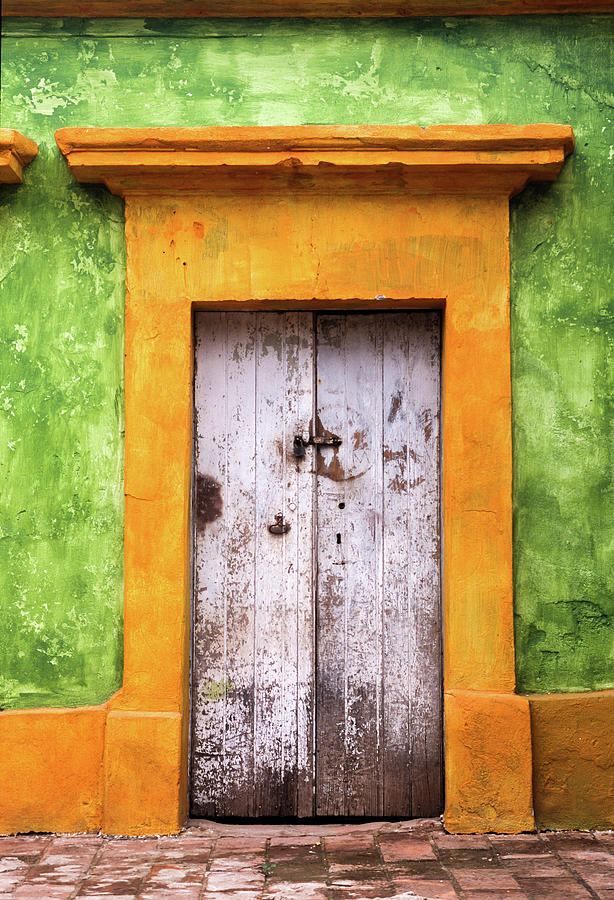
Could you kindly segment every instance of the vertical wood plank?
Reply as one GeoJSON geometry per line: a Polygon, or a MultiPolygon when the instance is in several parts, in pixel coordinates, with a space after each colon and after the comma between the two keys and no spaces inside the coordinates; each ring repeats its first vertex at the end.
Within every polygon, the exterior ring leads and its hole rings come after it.
{"type": "Polygon", "coordinates": [[[288,509],[288,519],[292,524],[297,572],[296,591],[297,696],[296,722],[297,734],[297,816],[310,817],[314,815],[315,747],[315,662],[316,642],[315,571],[316,563],[314,538],[315,516],[315,491],[316,475],[312,457],[297,461],[291,445],[295,435],[306,432],[315,415],[315,341],[314,318],[313,313],[302,313],[297,318],[296,329],[292,336],[292,343],[288,339],[288,370],[296,369],[296,374],[287,390],[289,420],[293,426],[287,437],[287,455],[291,462],[289,468],[296,485],[296,509],[292,518],[288,509]]]}
{"type": "Polygon", "coordinates": [[[381,636],[382,574],[381,568],[382,452],[382,325],[380,316],[353,315],[340,317],[318,316],[317,407],[322,427],[341,435],[344,441],[339,448],[318,450],[318,662],[317,679],[321,693],[317,714],[317,772],[318,812],[328,815],[373,816],[381,815],[381,636]]]}
{"type": "Polygon", "coordinates": [[[435,815],[441,810],[441,659],[439,473],[440,330],[438,313],[386,316],[384,383],[384,485],[385,489],[384,528],[384,695],[386,699],[383,711],[384,803],[387,815],[435,815]]]}
{"type": "Polygon", "coordinates": [[[408,456],[408,489],[411,494],[411,525],[409,538],[411,622],[409,652],[411,695],[410,734],[411,784],[411,815],[417,817],[437,815],[443,810],[442,658],[440,474],[440,408],[441,334],[439,314],[430,312],[417,315],[409,332],[408,387],[412,400],[409,440],[413,453],[408,456]]]}
{"type": "Polygon", "coordinates": [[[217,815],[253,816],[254,664],[254,567],[256,555],[255,513],[256,490],[254,441],[255,403],[255,317],[238,313],[221,313],[219,330],[223,333],[223,361],[210,350],[221,344],[206,314],[201,317],[196,364],[197,424],[196,468],[196,542],[195,577],[197,632],[193,662],[193,717],[195,722],[192,758],[193,804],[203,803],[217,815]],[[209,723],[207,730],[223,734],[221,751],[198,734],[200,720],[209,723]],[[214,671],[209,660],[221,657],[224,663],[214,671]],[[211,622],[215,622],[215,632],[211,632],[211,622]],[[220,370],[225,374],[221,384],[220,370]]]}
{"type": "Polygon", "coordinates": [[[313,476],[308,467],[293,456],[293,436],[303,431],[312,407],[312,317],[310,313],[258,313],[257,317],[256,432],[257,535],[255,569],[255,719],[254,744],[256,815],[261,816],[297,815],[299,783],[303,786],[310,777],[311,767],[305,749],[306,711],[312,707],[313,653],[311,546],[310,528],[313,476]],[[287,535],[273,535],[268,529],[280,512],[291,529],[287,535]],[[302,746],[299,766],[299,741],[302,746]]]}
{"type": "Polygon", "coordinates": [[[317,474],[316,489],[317,522],[315,551],[317,556],[316,617],[316,815],[337,816],[345,814],[346,775],[345,767],[346,697],[346,667],[347,663],[344,544],[337,544],[336,535],[344,530],[339,520],[339,504],[346,501],[346,483],[334,479],[343,475],[347,441],[345,406],[345,355],[346,317],[316,317],[316,416],[313,426],[314,433],[323,434],[327,430],[341,436],[343,441],[338,450],[311,450],[317,474]]]}
{"type": "Polygon", "coordinates": [[[387,815],[410,815],[411,809],[410,712],[412,687],[410,677],[411,663],[409,659],[411,622],[410,573],[412,562],[410,551],[412,508],[412,494],[409,487],[408,458],[414,451],[408,434],[413,400],[407,382],[410,332],[415,325],[415,317],[390,315],[386,318],[384,338],[383,409],[383,477],[385,494],[383,505],[383,564],[384,580],[383,603],[383,687],[384,695],[382,748],[384,807],[387,815]]]}
{"type": "Polygon", "coordinates": [[[226,364],[227,358],[226,321],[224,313],[212,313],[204,320],[199,316],[195,336],[195,486],[193,507],[194,525],[194,586],[192,650],[191,794],[192,812],[209,817],[216,815],[215,786],[224,782],[225,722],[220,705],[209,699],[209,694],[224,693],[226,656],[225,651],[226,564],[222,547],[223,523],[220,519],[226,499],[226,364]],[[209,422],[219,422],[221,427],[213,431],[209,428],[209,422]],[[202,540],[204,531],[209,538],[206,548],[202,540]],[[210,685],[220,686],[210,691],[210,685]]]}

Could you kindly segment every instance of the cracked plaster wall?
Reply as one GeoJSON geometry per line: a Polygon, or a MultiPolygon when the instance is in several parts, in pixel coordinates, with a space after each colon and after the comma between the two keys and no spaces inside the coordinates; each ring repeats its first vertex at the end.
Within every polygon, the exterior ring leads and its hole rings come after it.
{"type": "Polygon", "coordinates": [[[474,19],[267,21],[4,20],[1,125],[17,128],[40,143],[40,155],[26,171],[25,186],[3,189],[0,201],[0,707],[100,703],[122,683],[122,319],[124,260],[122,203],[102,189],[76,185],[60,158],[52,134],[63,125],[106,125],[358,123],[571,123],[577,135],[577,149],[556,185],[530,187],[512,205],[512,280],[516,634],[519,689],[542,691],[586,689],[614,686],[613,342],[614,294],[610,281],[614,211],[614,17],[536,17],[474,19]]]}

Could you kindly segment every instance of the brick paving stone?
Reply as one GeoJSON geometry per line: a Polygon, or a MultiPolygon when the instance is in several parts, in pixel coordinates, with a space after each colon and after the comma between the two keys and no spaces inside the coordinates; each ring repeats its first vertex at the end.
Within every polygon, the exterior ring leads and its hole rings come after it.
{"type": "Polygon", "coordinates": [[[393,880],[393,886],[396,893],[405,892],[412,892],[419,895],[425,895],[430,898],[437,898],[437,900],[457,900],[458,895],[451,881],[447,879],[402,878],[393,880]]]}
{"type": "Polygon", "coordinates": [[[342,833],[337,835],[326,835],[324,838],[324,843],[327,853],[352,852],[369,851],[374,848],[374,838],[373,834],[364,834],[342,833]]]}
{"type": "Polygon", "coordinates": [[[234,891],[223,892],[211,891],[213,892],[206,891],[201,895],[204,900],[261,900],[262,894],[260,891],[250,891],[236,890],[234,891]]]}
{"type": "Polygon", "coordinates": [[[76,886],[65,885],[61,886],[53,885],[34,885],[25,883],[20,886],[13,892],[13,896],[25,900],[39,900],[39,898],[44,898],[44,900],[66,900],[72,896],[76,886]]]}
{"type": "Polygon", "coordinates": [[[244,835],[239,835],[235,837],[219,837],[215,843],[214,852],[215,856],[246,854],[252,854],[260,852],[264,853],[266,848],[267,840],[265,837],[244,835]]]}
{"type": "Polygon", "coordinates": [[[265,864],[265,857],[264,854],[258,857],[225,857],[212,859],[208,871],[212,873],[237,872],[245,870],[262,872],[265,864]]]}
{"type": "Polygon", "coordinates": [[[88,868],[87,864],[68,864],[62,861],[57,863],[47,863],[43,862],[32,865],[28,870],[27,881],[35,885],[43,884],[47,884],[57,887],[63,884],[76,884],[85,874],[88,868]]]}
{"type": "Polygon", "coordinates": [[[378,841],[382,855],[385,861],[431,859],[435,859],[435,853],[429,841],[423,838],[415,838],[409,835],[396,835],[393,834],[381,836],[378,841]]]}
{"type": "Polygon", "coordinates": [[[520,876],[539,878],[547,878],[569,877],[569,872],[565,865],[555,857],[551,856],[526,857],[526,856],[522,858],[507,858],[503,860],[504,867],[515,877],[520,876]]]}
{"type": "Polygon", "coordinates": [[[599,841],[610,845],[614,845],[614,831],[609,830],[607,831],[597,831],[593,832],[595,838],[599,841]]]}
{"type": "Polygon", "coordinates": [[[551,852],[549,845],[536,834],[523,834],[514,836],[504,835],[493,835],[489,836],[489,841],[497,853],[501,856],[516,856],[544,854],[551,852]]]}
{"type": "Polygon", "coordinates": [[[87,900],[130,900],[137,897],[137,893],[129,894],[115,894],[111,893],[91,894],[84,894],[79,892],[76,897],[87,897],[87,900]]]}
{"type": "Polygon", "coordinates": [[[211,873],[207,878],[207,890],[218,892],[228,890],[244,889],[251,890],[259,890],[264,888],[265,876],[263,872],[247,870],[242,870],[236,873],[230,872],[211,873]]]}
{"type": "Polygon", "coordinates": [[[275,836],[270,838],[269,843],[269,851],[279,847],[296,847],[321,845],[323,839],[314,834],[309,834],[305,835],[285,836],[275,836]]]}
{"type": "Polygon", "coordinates": [[[138,893],[138,900],[171,900],[199,900],[202,890],[200,886],[184,886],[171,889],[170,891],[167,887],[147,887],[138,893]]]}
{"type": "Polygon", "coordinates": [[[448,849],[448,850],[439,850],[438,855],[440,862],[447,866],[457,868],[465,868],[472,869],[477,868],[484,869],[501,867],[501,863],[493,851],[481,850],[469,850],[465,849],[455,850],[448,849]]]}
{"type": "Polygon", "coordinates": [[[527,900],[527,895],[521,891],[506,891],[479,890],[475,891],[466,891],[463,895],[464,900],[527,900]]]}
{"type": "Polygon", "coordinates": [[[386,878],[386,872],[381,865],[369,864],[368,865],[354,864],[337,863],[329,861],[327,868],[332,878],[349,878],[361,876],[371,878],[386,878]]]}
{"type": "Polygon", "coordinates": [[[202,869],[199,871],[192,868],[177,864],[170,864],[167,862],[161,862],[153,865],[144,882],[145,886],[166,885],[172,889],[194,885],[198,885],[202,886],[205,874],[202,869]]]}
{"type": "Polygon", "coordinates": [[[0,896],[4,893],[8,894],[14,890],[18,886],[24,882],[26,872],[16,872],[9,875],[6,874],[0,875],[0,896]]]}
{"type": "Polygon", "coordinates": [[[591,890],[598,893],[609,890],[614,892],[614,879],[608,875],[584,875],[583,878],[584,882],[588,885],[591,890]]]}
{"type": "Polygon", "coordinates": [[[572,878],[542,878],[526,879],[519,876],[517,880],[521,888],[531,900],[588,900],[591,896],[590,892],[578,882],[572,878]]]}
{"type": "Polygon", "coordinates": [[[449,849],[454,851],[463,850],[491,850],[491,846],[487,838],[481,835],[458,835],[438,834],[433,837],[434,842],[438,848],[445,850],[449,849]]]}
{"type": "Polygon", "coordinates": [[[187,858],[193,855],[210,854],[214,844],[212,838],[195,834],[185,835],[164,836],[159,839],[158,844],[158,855],[165,855],[180,854],[187,858]]]}
{"type": "Polygon", "coordinates": [[[284,848],[277,847],[270,851],[265,869],[267,873],[267,882],[291,882],[297,884],[302,882],[309,883],[322,882],[326,880],[327,870],[322,847],[313,848],[307,844],[301,847],[287,848],[284,854],[284,848]]]}
{"type": "Polygon", "coordinates": [[[424,860],[420,861],[411,861],[404,863],[397,862],[386,866],[386,870],[389,877],[395,880],[406,878],[420,878],[424,880],[443,879],[449,880],[448,872],[441,862],[434,860],[424,860]]]}
{"type": "Polygon", "coordinates": [[[453,876],[463,890],[501,890],[505,889],[518,891],[520,888],[518,881],[508,872],[502,869],[472,869],[464,868],[460,869],[452,868],[450,870],[453,876]]]}
{"type": "Polygon", "coordinates": [[[591,849],[602,849],[593,834],[588,832],[548,832],[541,835],[543,841],[548,844],[550,848],[556,852],[562,851],[567,852],[575,850],[580,851],[591,849]]]}
{"type": "Polygon", "coordinates": [[[278,882],[268,886],[266,896],[278,900],[311,900],[328,900],[328,890],[326,886],[319,882],[310,883],[306,882],[298,884],[294,882],[278,882]]]}
{"type": "Polygon", "coordinates": [[[0,838],[0,856],[34,856],[42,854],[45,848],[51,843],[52,835],[21,835],[17,837],[4,836],[0,838]]]}
{"type": "Polygon", "coordinates": [[[308,843],[301,844],[279,843],[270,846],[268,852],[268,862],[280,862],[296,860],[303,860],[308,864],[316,861],[323,862],[323,844],[312,841],[308,843]]]}
{"type": "Polygon", "coordinates": [[[332,900],[370,900],[370,898],[383,898],[392,897],[395,892],[393,886],[385,882],[360,882],[352,884],[342,882],[336,883],[332,883],[329,890],[332,900]]]}
{"type": "Polygon", "coordinates": [[[136,873],[120,874],[115,877],[111,874],[104,876],[92,876],[85,878],[82,884],[79,896],[86,896],[98,894],[120,894],[126,896],[136,895],[141,885],[145,873],[137,872],[136,873]]]}
{"type": "Polygon", "coordinates": [[[571,863],[578,862],[585,862],[611,860],[612,854],[596,844],[588,849],[576,850],[557,849],[557,853],[559,857],[571,863]]]}

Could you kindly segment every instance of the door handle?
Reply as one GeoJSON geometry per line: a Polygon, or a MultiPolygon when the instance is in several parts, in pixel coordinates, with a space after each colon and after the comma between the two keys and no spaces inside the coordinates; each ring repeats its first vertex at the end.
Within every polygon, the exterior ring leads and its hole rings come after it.
{"type": "Polygon", "coordinates": [[[293,443],[293,451],[295,457],[300,458],[305,456],[305,450],[306,446],[310,445],[318,447],[325,446],[339,447],[343,440],[337,435],[329,433],[325,435],[311,435],[307,441],[300,435],[295,435],[293,443]]]}
{"type": "Polygon", "coordinates": [[[279,513],[275,515],[275,523],[268,526],[269,532],[276,535],[280,535],[288,533],[290,529],[290,524],[284,522],[283,513],[279,513]]]}

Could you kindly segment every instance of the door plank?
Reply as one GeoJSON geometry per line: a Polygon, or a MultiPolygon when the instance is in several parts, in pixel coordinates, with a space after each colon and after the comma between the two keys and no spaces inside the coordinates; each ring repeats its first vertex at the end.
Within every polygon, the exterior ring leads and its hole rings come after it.
{"type": "Polygon", "coordinates": [[[310,522],[312,517],[313,474],[292,455],[293,436],[302,431],[312,412],[313,380],[312,315],[308,313],[258,314],[256,389],[256,520],[255,601],[256,609],[255,632],[255,807],[257,816],[297,815],[298,811],[298,791],[311,781],[311,751],[307,749],[313,678],[313,620],[310,522]],[[273,535],[267,530],[279,511],[290,528],[288,535],[273,535]]]}
{"type": "Polygon", "coordinates": [[[196,349],[196,461],[195,622],[193,658],[193,724],[192,757],[193,811],[199,815],[253,816],[254,662],[254,566],[256,547],[254,512],[256,495],[254,440],[255,402],[255,317],[221,312],[217,321],[210,315],[200,317],[196,349]],[[208,516],[199,516],[200,486],[204,480],[219,486],[220,505],[208,516]]]}
{"type": "Polygon", "coordinates": [[[194,548],[193,655],[193,671],[200,675],[192,682],[192,710],[191,771],[193,812],[209,817],[216,815],[215,786],[224,782],[225,718],[214,703],[215,696],[225,693],[226,677],[225,631],[226,577],[226,564],[222,546],[223,524],[220,520],[226,500],[226,443],[225,416],[227,340],[224,314],[212,314],[207,318],[206,331],[197,328],[195,347],[195,485],[193,511],[195,537],[194,548]],[[212,539],[206,551],[198,537],[206,530],[212,539]],[[221,426],[209,435],[207,425],[208,419],[219,422],[221,426]],[[206,439],[208,444],[206,459],[202,458],[199,448],[206,439]]]}
{"type": "Polygon", "coordinates": [[[386,362],[383,375],[384,412],[383,419],[383,479],[385,487],[382,518],[384,587],[383,598],[383,675],[385,702],[383,712],[383,783],[384,805],[388,815],[403,815],[411,812],[411,762],[410,757],[411,735],[410,710],[412,686],[410,676],[411,607],[410,584],[411,556],[409,550],[412,528],[412,493],[409,487],[408,456],[414,452],[408,432],[414,398],[408,390],[408,361],[411,330],[408,326],[407,317],[394,315],[386,324],[384,353],[386,362]]]}
{"type": "Polygon", "coordinates": [[[317,680],[321,693],[317,709],[317,812],[322,815],[381,816],[381,617],[382,595],[381,547],[382,457],[382,317],[354,316],[318,316],[317,407],[322,426],[343,436],[340,448],[318,450],[318,623],[317,680]]]}
{"type": "Polygon", "coordinates": [[[408,457],[408,491],[411,495],[411,528],[409,536],[411,623],[408,659],[411,690],[410,723],[411,797],[411,816],[418,817],[439,815],[443,807],[442,649],[440,478],[440,385],[441,331],[439,314],[430,312],[418,315],[409,332],[408,385],[412,401],[408,444],[414,451],[408,457]]]}
{"type": "Polygon", "coordinates": [[[439,565],[439,356],[440,334],[438,313],[421,313],[387,316],[384,343],[384,513],[384,582],[383,761],[384,807],[387,815],[435,816],[441,809],[441,633],[439,565]]]}

